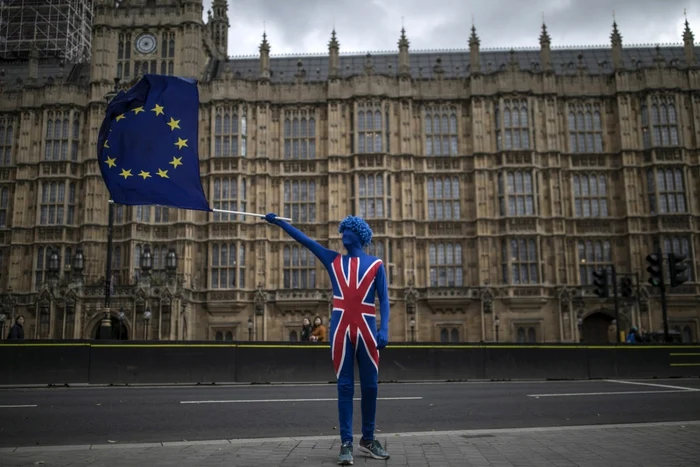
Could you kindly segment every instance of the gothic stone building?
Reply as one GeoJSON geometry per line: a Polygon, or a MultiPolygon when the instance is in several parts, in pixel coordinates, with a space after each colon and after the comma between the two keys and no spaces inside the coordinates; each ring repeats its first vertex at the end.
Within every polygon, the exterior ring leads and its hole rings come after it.
{"type": "MultiPolygon", "coordinates": [[[[658,289],[648,286],[645,257],[657,248],[689,255],[689,280],[669,294],[669,324],[684,340],[698,340],[700,318],[699,254],[700,250],[700,60],[688,24],[680,46],[625,47],[617,25],[613,25],[610,47],[553,49],[544,24],[535,50],[483,50],[474,27],[465,51],[412,52],[403,30],[395,52],[345,55],[334,30],[324,55],[271,57],[271,43],[264,35],[256,57],[227,58],[229,26],[226,1],[216,0],[205,22],[201,0],[95,2],[91,62],[65,65],[33,54],[27,62],[2,64],[0,111],[0,292],[5,316],[24,315],[29,338],[93,338],[104,312],[108,198],[96,156],[97,135],[116,76],[126,89],[145,73],[175,74],[200,80],[199,149],[202,180],[212,207],[292,216],[295,225],[330,248],[342,250],[337,224],[349,213],[367,218],[376,236],[368,251],[383,258],[390,276],[391,341],[509,342],[600,341],[614,340],[613,301],[592,294],[592,271],[614,264],[619,275],[633,279],[632,297],[619,300],[619,325],[657,331],[663,326],[658,289]]],[[[329,316],[330,286],[324,269],[312,255],[261,219],[163,208],[117,206],[115,213],[110,312],[122,339],[295,341],[303,317],[329,316]]]]}

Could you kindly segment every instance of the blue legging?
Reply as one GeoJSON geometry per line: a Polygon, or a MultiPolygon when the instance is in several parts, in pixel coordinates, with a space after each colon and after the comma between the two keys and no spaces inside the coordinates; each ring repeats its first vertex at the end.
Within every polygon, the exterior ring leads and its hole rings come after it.
{"type": "Polygon", "coordinates": [[[360,379],[361,393],[362,435],[365,440],[374,440],[376,409],[376,404],[378,392],[378,373],[361,339],[357,339],[357,349],[354,348],[350,338],[346,337],[345,342],[345,357],[337,381],[339,422],[341,442],[352,441],[354,382],[354,361],[357,360],[360,379]]]}

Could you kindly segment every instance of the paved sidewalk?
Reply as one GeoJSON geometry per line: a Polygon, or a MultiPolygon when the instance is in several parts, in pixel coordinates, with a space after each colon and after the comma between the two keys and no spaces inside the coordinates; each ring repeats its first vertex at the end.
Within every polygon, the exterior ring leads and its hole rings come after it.
{"type": "MultiPolygon", "coordinates": [[[[392,456],[387,462],[366,458],[355,450],[355,465],[370,466],[453,467],[685,467],[700,466],[700,421],[685,422],[566,427],[389,434],[378,437],[392,456]]],[[[165,466],[181,467],[222,465],[241,467],[333,466],[340,447],[336,437],[325,436],[314,438],[289,438],[169,442],[145,444],[115,444],[76,446],[0,448],[0,463],[3,467],[28,466],[156,467],[165,466]]]]}

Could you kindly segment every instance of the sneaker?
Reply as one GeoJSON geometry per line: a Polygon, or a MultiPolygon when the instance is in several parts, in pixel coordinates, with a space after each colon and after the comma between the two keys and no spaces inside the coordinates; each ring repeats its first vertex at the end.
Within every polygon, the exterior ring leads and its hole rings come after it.
{"type": "Polygon", "coordinates": [[[353,465],[354,460],[352,452],[353,448],[352,442],[346,441],[341,446],[340,454],[339,454],[337,462],[338,465],[353,465]]]}
{"type": "Polygon", "coordinates": [[[373,458],[383,460],[388,459],[390,456],[383,448],[379,441],[375,440],[367,440],[361,439],[360,444],[358,450],[363,453],[367,454],[373,458]]]}

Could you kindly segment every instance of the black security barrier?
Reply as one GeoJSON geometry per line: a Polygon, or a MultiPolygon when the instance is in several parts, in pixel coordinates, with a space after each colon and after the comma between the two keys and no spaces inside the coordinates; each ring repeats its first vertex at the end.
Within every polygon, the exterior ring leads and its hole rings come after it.
{"type": "MultiPolygon", "coordinates": [[[[194,341],[184,342],[150,341],[27,341],[0,341],[0,385],[91,384],[129,384],[317,382],[326,383],[335,381],[329,344],[274,342],[259,343],[194,341]]],[[[528,345],[502,344],[422,344],[396,343],[380,352],[380,381],[424,381],[513,380],[700,377],[700,345],[617,345],[587,346],[574,344],[528,345]]]]}
{"type": "Polygon", "coordinates": [[[91,349],[89,341],[69,340],[21,341],[4,340],[0,342],[0,385],[42,384],[53,385],[89,383],[89,368],[91,349]]]}
{"type": "Polygon", "coordinates": [[[236,346],[231,343],[194,343],[190,345],[172,342],[136,342],[132,341],[128,344],[112,343],[93,343],[91,347],[90,370],[90,384],[142,384],[236,382],[236,346]]]}
{"type": "Polygon", "coordinates": [[[534,380],[557,379],[588,379],[587,358],[587,348],[573,345],[531,346],[507,345],[498,345],[484,347],[484,379],[493,380],[527,379],[534,380]]]}

